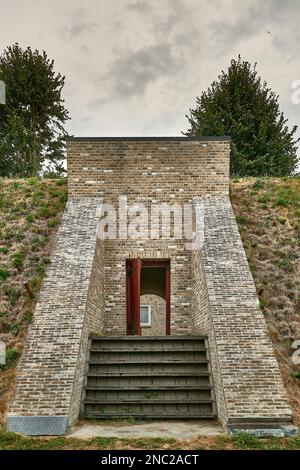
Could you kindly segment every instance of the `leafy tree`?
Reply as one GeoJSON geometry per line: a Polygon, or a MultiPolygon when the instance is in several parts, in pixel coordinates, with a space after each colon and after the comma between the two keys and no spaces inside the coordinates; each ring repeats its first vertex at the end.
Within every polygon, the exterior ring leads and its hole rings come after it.
{"type": "Polygon", "coordinates": [[[24,177],[37,174],[42,168],[49,167],[59,173],[63,171],[63,161],[65,157],[65,142],[66,132],[63,125],[69,118],[68,112],[65,107],[61,94],[66,78],[54,72],[54,60],[49,60],[45,51],[41,53],[37,50],[32,51],[29,47],[24,50],[16,43],[6,49],[0,57],[0,79],[6,83],[6,105],[0,105],[0,176],[15,176],[24,177]]]}
{"type": "Polygon", "coordinates": [[[217,81],[213,82],[209,89],[197,97],[196,108],[190,110],[189,120],[190,128],[184,134],[188,136],[213,135],[228,135],[232,137],[231,150],[231,174],[241,176],[249,175],[256,176],[278,176],[289,175],[293,173],[297,164],[297,144],[300,139],[293,138],[298,126],[295,126],[289,131],[286,119],[279,108],[278,97],[257,74],[256,64],[252,67],[250,63],[242,60],[240,55],[237,60],[233,60],[226,74],[223,70],[217,81]]]}

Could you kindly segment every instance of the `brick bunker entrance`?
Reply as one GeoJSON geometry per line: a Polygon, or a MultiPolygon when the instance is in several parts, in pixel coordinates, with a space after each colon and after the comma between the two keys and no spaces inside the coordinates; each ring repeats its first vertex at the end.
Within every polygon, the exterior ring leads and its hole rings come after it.
{"type": "Polygon", "coordinates": [[[229,165],[230,143],[227,137],[163,138],[70,138],[68,142],[68,180],[69,198],[36,309],[35,316],[18,370],[16,392],[7,415],[8,430],[30,434],[64,434],[80,415],[99,417],[129,416],[166,417],[217,417],[230,433],[251,430],[284,435],[293,431],[292,415],[263,315],[260,309],[254,285],[229,199],[229,165]],[[178,219],[172,222],[173,233],[161,236],[157,220],[149,229],[150,219],[144,219],[139,225],[140,237],[128,236],[132,226],[132,212],[152,214],[153,206],[160,206],[162,217],[171,206],[173,214],[192,206],[187,218],[200,222],[191,236],[180,236],[178,219]],[[107,236],[99,236],[99,229],[109,207],[115,211],[116,225],[108,223],[107,236]],[[153,315],[149,327],[149,305],[153,315]]]}

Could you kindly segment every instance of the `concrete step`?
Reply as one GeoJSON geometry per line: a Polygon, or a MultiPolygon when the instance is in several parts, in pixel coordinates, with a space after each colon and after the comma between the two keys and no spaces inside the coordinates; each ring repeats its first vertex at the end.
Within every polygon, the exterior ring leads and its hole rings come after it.
{"type": "Polygon", "coordinates": [[[83,404],[83,416],[98,418],[126,418],[130,417],[143,418],[206,418],[210,419],[215,417],[214,405],[207,350],[207,338],[203,336],[199,337],[147,337],[132,336],[128,337],[96,337],[92,338],[83,404]]]}
{"type": "Polygon", "coordinates": [[[206,344],[206,337],[177,337],[169,336],[161,337],[157,336],[153,337],[143,336],[129,336],[127,337],[92,337],[92,349],[106,350],[115,349],[120,350],[125,349],[139,350],[144,348],[156,350],[179,350],[192,349],[205,348],[206,344]]]}
{"type": "MultiPolygon", "coordinates": [[[[181,405],[186,404],[210,404],[214,401],[210,399],[201,400],[195,399],[184,399],[179,402],[178,399],[170,399],[166,400],[160,399],[145,398],[135,399],[121,398],[123,399],[118,399],[117,405],[126,404],[143,404],[148,405],[153,404],[168,405],[177,404],[181,405]]],[[[95,400],[89,399],[85,399],[84,402],[86,404],[100,405],[104,404],[106,405],[111,404],[115,405],[117,401],[110,399],[93,399],[95,400]]]]}
{"type": "Polygon", "coordinates": [[[175,417],[173,413],[168,414],[156,413],[132,413],[130,414],[122,412],[112,413],[105,412],[103,413],[97,412],[93,412],[90,414],[85,412],[81,417],[88,419],[126,419],[139,419],[137,420],[146,419],[151,419],[155,420],[168,419],[168,420],[175,419],[180,419],[184,420],[188,419],[197,420],[213,420],[217,418],[217,415],[214,413],[209,413],[207,414],[201,413],[190,415],[183,412],[177,412],[175,417]]]}
{"type": "Polygon", "coordinates": [[[201,388],[185,388],[181,387],[177,388],[149,388],[140,389],[142,388],[130,389],[112,389],[108,390],[104,389],[98,389],[94,387],[90,387],[86,386],[85,400],[102,401],[112,400],[115,402],[119,402],[123,400],[130,400],[137,401],[142,400],[147,402],[151,399],[174,401],[195,400],[211,400],[211,389],[209,386],[201,388]]]}
{"type": "Polygon", "coordinates": [[[155,414],[163,417],[166,415],[176,418],[180,415],[182,416],[186,415],[191,417],[197,415],[210,416],[214,414],[213,409],[213,402],[185,402],[181,403],[177,402],[165,402],[154,401],[150,402],[132,402],[110,403],[84,403],[84,414],[95,416],[99,413],[104,414],[111,414],[120,415],[129,417],[134,416],[147,416],[155,414]]]}
{"type": "Polygon", "coordinates": [[[156,377],[202,377],[209,377],[210,373],[205,371],[197,372],[191,372],[187,371],[181,372],[157,372],[145,373],[144,371],[132,373],[124,373],[120,374],[120,372],[111,372],[89,372],[86,377],[156,377]]]}
{"type": "MultiPolygon", "coordinates": [[[[198,391],[199,390],[211,390],[212,388],[210,385],[204,386],[177,385],[158,385],[160,386],[155,385],[151,386],[147,385],[141,385],[139,386],[135,385],[131,385],[123,389],[126,391],[139,390],[194,390],[198,391]]],[[[104,386],[86,386],[84,389],[94,391],[120,391],[119,387],[108,386],[102,387],[104,386]]]]}
{"type": "MultiPolygon", "coordinates": [[[[126,366],[134,364],[144,365],[157,364],[183,364],[185,365],[190,363],[191,362],[185,359],[183,360],[178,359],[174,360],[167,360],[163,359],[158,361],[153,359],[141,360],[130,360],[130,362],[129,362],[122,360],[116,360],[112,359],[112,360],[101,361],[101,359],[96,359],[98,360],[90,360],[89,363],[91,365],[122,365],[126,366]]],[[[194,362],[193,364],[208,364],[209,361],[206,359],[202,359],[194,362]]]]}
{"type": "Polygon", "coordinates": [[[113,353],[137,353],[141,352],[146,353],[165,353],[169,352],[171,353],[194,352],[206,352],[206,347],[199,347],[189,348],[189,347],[173,349],[169,347],[164,347],[164,349],[160,348],[155,349],[153,348],[149,348],[145,345],[143,348],[137,347],[127,348],[121,347],[123,348],[110,348],[110,344],[102,345],[97,346],[97,344],[90,347],[90,352],[113,353]]]}
{"type": "Polygon", "coordinates": [[[202,373],[201,375],[198,374],[193,376],[179,375],[154,374],[149,374],[145,376],[139,375],[133,376],[129,374],[127,376],[115,374],[114,376],[103,374],[101,376],[92,374],[86,379],[88,387],[104,387],[108,386],[115,387],[119,389],[125,389],[132,386],[147,387],[154,387],[158,386],[167,387],[171,386],[188,387],[193,386],[197,387],[202,386],[210,386],[210,375],[202,373]]]}

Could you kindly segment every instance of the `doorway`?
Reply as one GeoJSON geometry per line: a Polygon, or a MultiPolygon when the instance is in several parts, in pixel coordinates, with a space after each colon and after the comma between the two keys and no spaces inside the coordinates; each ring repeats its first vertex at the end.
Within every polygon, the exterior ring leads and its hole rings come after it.
{"type": "Polygon", "coordinates": [[[170,335],[170,260],[153,260],[136,258],[136,259],[127,260],[126,265],[127,310],[127,335],[142,335],[143,329],[152,326],[154,331],[164,331],[164,335],[170,335]],[[157,327],[153,322],[158,321],[158,317],[151,312],[151,305],[142,304],[141,310],[141,298],[157,296],[165,300],[165,314],[162,320],[164,323],[163,329],[157,327]],[[142,310],[142,320],[141,317],[141,312],[142,310]]]}

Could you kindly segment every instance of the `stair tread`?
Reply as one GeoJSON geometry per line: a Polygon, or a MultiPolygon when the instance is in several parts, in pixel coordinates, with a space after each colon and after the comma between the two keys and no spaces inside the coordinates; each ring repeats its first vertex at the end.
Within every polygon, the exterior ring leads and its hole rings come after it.
{"type": "Polygon", "coordinates": [[[154,360],[145,360],[147,361],[140,360],[118,361],[114,360],[110,361],[92,360],[89,361],[89,364],[96,365],[105,365],[120,364],[122,365],[139,364],[143,365],[148,364],[158,364],[156,365],[165,364],[193,364],[191,365],[198,364],[208,364],[209,361],[206,359],[200,360],[192,360],[194,361],[186,360],[158,360],[160,361],[154,360]]]}
{"type": "Polygon", "coordinates": [[[209,404],[213,403],[213,399],[177,399],[179,398],[173,399],[145,398],[147,397],[138,399],[132,398],[128,398],[108,399],[85,399],[84,402],[86,404],[112,404],[117,405],[126,403],[135,404],[180,404],[178,405],[185,404],[209,404]]]}
{"type": "Polygon", "coordinates": [[[114,372],[116,373],[108,372],[99,373],[93,372],[88,372],[87,376],[90,377],[155,377],[159,376],[164,377],[179,377],[183,376],[185,377],[194,376],[192,377],[210,376],[210,372],[175,372],[177,371],[171,372],[153,372],[149,373],[135,373],[137,372],[126,373],[114,372]]]}
{"type": "Polygon", "coordinates": [[[208,337],[204,335],[196,336],[99,336],[93,335],[89,338],[93,341],[136,341],[163,341],[161,342],[170,341],[197,341],[206,340],[208,337]]]}
{"type": "Polygon", "coordinates": [[[107,348],[99,348],[91,347],[90,351],[92,352],[117,353],[134,353],[138,352],[141,353],[147,352],[146,353],[150,352],[157,353],[167,353],[171,352],[174,353],[197,352],[207,352],[207,347],[187,348],[173,349],[169,348],[165,349],[143,348],[144,347],[138,348],[116,348],[110,349],[109,347],[107,348]]]}
{"type": "Polygon", "coordinates": [[[91,386],[87,385],[84,390],[99,391],[120,391],[142,390],[140,391],[148,390],[152,391],[156,390],[165,391],[163,390],[171,391],[182,390],[186,391],[191,390],[199,391],[206,390],[210,390],[213,388],[209,385],[202,386],[198,385],[193,386],[189,385],[167,385],[163,386],[147,385],[135,386],[137,385],[119,387],[121,386],[114,387],[112,386],[102,387],[104,386],[91,386]]]}
{"type": "Polygon", "coordinates": [[[160,418],[169,419],[216,419],[217,417],[216,413],[203,414],[201,413],[197,414],[193,413],[190,415],[187,413],[176,413],[176,417],[174,414],[152,413],[117,413],[119,412],[113,413],[99,413],[93,412],[92,414],[84,413],[83,418],[90,418],[92,417],[97,419],[120,418],[126,418],[124,419],[132,418],[136,418],[140,419],[144,418],[149,419],[162,419],[160,418]]]}

